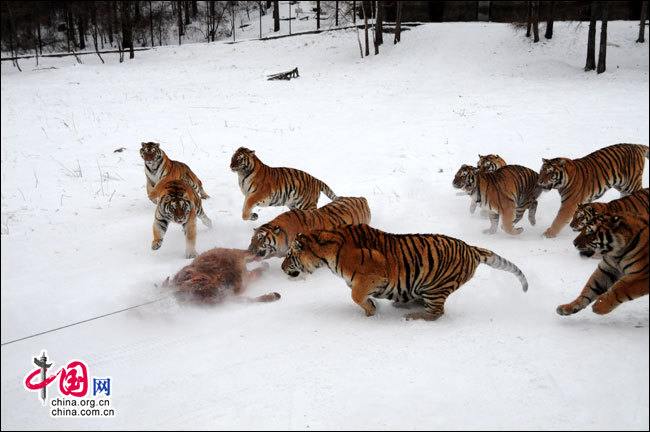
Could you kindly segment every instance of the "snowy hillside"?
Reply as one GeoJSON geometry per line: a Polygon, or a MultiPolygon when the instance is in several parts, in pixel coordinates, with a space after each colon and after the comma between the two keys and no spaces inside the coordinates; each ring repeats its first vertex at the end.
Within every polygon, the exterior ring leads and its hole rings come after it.
{"type": "MultiPolygon", "coordinates": [[[[252,147],[267,165],[298,167],[327,182],[338,195],[367,196],[375,227],[395,233],[418,232],[443,233],[492,250],[518,264],[531,286],[526,294],[512,275],[481,265],[472,280],[448,298],[445,316],[435,322],[405,322],[401,310],[379,300],[377,316],[366,318],[343,281],[324,268],[302,281],[288,280],[274,259],[268,272],[248,290],[251,295],[279,291],[283,299],[268,305],[225,304],[209,308],[180,306],[168,300],[2,347],[2,429],[185,428],[378,429],[647,429],[649,425],[649,297],[624,304],[608,316],[596,316],[589,308],[571,317],[558,317],[554,307],[575,298],[598,262],[580,258],[572,245],[573,233],[567,228],[555,239],[541,238],[560,206],[556,190],[541,196],[536,227],[524,220],[520,237],[482,234],[490,221],[468,211],[470,201],[450,186],[455,170],[463,163],[476,163],[478,153],[498,153],[508,161],[539,170],[542,157],[579,157],[607,145],[624,142],[649,144],[648,45],[635,44],[636,22],[610,22],[607,73],[583,73],[587,26],[557,22],[554,39],[534,45],[507,25],[475,23],[429,24],[406,31],[397,47],[389,37],[378,55],[360,59],[356,33],[343,31],[260,42],[198,44],[157,48],[122,64],[109,55],[105,66],[89,55],[80,66],[73,58],[41,59],[41,71],[24,61],[22,74],[3,61],[1,91],[1,226],[2,252],[1,331],[2,343],[161,297],[154,285],[186,264],[182,229],[171,225],[160,251],[149,250],[154,208],[146,196],[140,141],[158,141],[170,157],[190,164],[211,196],[203,205],[214,224],[212,231],[199,224],[196,248],[247,247],[253,229],[286,209],[261,208],[259,222],[241,221],[243,198],[228,162],[238,146],[252,147]],[[22,383],[43,348],[59,366],[72,359],[85,359],[93,375],[113,377],[112,401],[117,415],[110,419],[53,419],[22,383]],[[265,75],[299,67],[300,78],[286,82],[266,81],[265,75]]],[[[603,200],[619,197],[611,190],[603,200]]],[[[648,162],[643,183],[648,186],[648,162]]]]}

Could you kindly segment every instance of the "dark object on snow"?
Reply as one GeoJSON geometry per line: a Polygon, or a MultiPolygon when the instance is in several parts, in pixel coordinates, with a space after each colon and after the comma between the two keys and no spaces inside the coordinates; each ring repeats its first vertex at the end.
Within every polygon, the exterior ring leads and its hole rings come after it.
{"type": "Polygon", "coordinates": [[[268,76],[268,80],[290,80],[291,78],[295,78],[299,77],[298,69],[297,67],[292,70],[291,71],[274,74],[268,76]]]}
{"type": "MultiPolygon", "coordinates": [[[[200,303],[207,303],[212,304],[221,302],[231,295],[242,294],[249,283],[259,278],[264,270],[268,268],[268,264],[251,271],[246,270],[246,263],[254,260],[255,256],[246,250],[215,248],[203,253],[194,259],[192,263],[182,268],[171,280],[167,278],[162,287],[172,287],[176,292],[176,296],[181,300],[188,300],[200,303]]],[[[247,302],[271,302],[280,299],[280,294],[273,292],[253,298],[249,298],[244,296],[235,298],[247,302]]]]}
{"type": "Polygon", "coordinates": [[[121,147],[119,148],[114,150],[114,153],[122,152],[126,149],[125,147],[121,147]]]}

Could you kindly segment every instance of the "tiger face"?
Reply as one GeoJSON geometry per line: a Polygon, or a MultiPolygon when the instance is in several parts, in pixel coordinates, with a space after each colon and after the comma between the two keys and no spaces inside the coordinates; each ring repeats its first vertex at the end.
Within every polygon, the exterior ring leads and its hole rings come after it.
{"type": "Polygon", "coordinates": [[[505,161],[498,155],[493,154],[483,155],[479,155],[479,159],[477,165],[479,169],[485,172],[491,172],[495,171],[505,165],[505,161]]]}
{"type": "Polygon", "coordinates": [[[295,241],[290,246],[290,248],[281,266],[282,270],[288,275],[293,278],[298,277],[302,272],[310,274],[318,268],[324,263],[323,259],[315,255],[309,245],[310,240],[304,234],[298,234],[295,241]]]}
{"type": "Polygon", "coordinates": [[[593,221],[595,216],[597,212],[594,205],[591,203],[584,204],[579,204],[577,209],[570,223],[570,227],[576,232],[581,231],[593,221]]]}
{"type": "Polygon", "coordinates": [[[595,217],[592,223],[586,226],[581,233],[574,240],[574,246],[581,251],[593,251],[604,255],[615,250],[617,250],[624,246],[627,242],[630,232],[629,228],[620,215],[600,214],[595,217]]]}
{"type": "Polygon", "coordinates": [[[470,165],[463,164],[456,174],[452,183],[453,187],[459,189],[464,188],[468,174],[474,171],[476,168],[470,165]]]}
{"type": "Polygon", "coordinates": [[[158,204],[161,208],[161,214],[166,218],[182,225],[188,221],[192,208],[192,203],[186,196],[175,196],[167,195],[162,197],[162,201],[158,204]]]}
{"type": "Polygon", "coordinates": [[[144,159],[145,163],[151,163],[156,162],[162,158],[162,152],[160,148],[160,144],[153,142],[141,142],[140,156],[144,159]]]}
{"type": "Polygon", "coordinates": [[[477,178],[478,172],[479,174],[479,169],[474,167],[469,167],[473,169],[466,171],[464,186],[462,186],[463,191],[471,195],[476,189],[478,184],[477,178]]]}
{"type": "Polygon", "coordinates": [[[240,147],[233,155],[231,159],[230,167],[232,171],[236,172],[243,171],[250,171],[253,167],[253,155],[256,153],[252,150],[248,149],[244,147],[240,147]]]}
{"type": "Polygon", "coordinates": [[[543,162],[538,179],[538,185],[545,190],[549,190],[563,186],[566,180],[566,168],[565,168],[567,159],[563,158],[556,158],[554,159],[542,159],[543,162]]]}
{"type": "Polygon", "coordinates": [[[267,224],[265,224],[255,230],[248,248],[248,251],[261,259],[277,256],[277,252],[280,245],[285,245],[287,241],[287,235],[280,227],[267,224]]]}

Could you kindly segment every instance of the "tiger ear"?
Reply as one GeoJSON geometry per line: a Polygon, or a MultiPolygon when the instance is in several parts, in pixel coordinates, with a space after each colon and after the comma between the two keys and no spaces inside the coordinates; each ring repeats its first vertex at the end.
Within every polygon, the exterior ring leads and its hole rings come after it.
{"type": "Polygon", "coordinates": [[[558,165],[561,166],[565,166],[566,162],[566,160],[565,159],[561,159],[558,161],[558,165]]]}
{"type": "Polygon", "coordinates": [[[549,162],[549,159],[542,158],[543,164],[545,164],[549,162]]]}

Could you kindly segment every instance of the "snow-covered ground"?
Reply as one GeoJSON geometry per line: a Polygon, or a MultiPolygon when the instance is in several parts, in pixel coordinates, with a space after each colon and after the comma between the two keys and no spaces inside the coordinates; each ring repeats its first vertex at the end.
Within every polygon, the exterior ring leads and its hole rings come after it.
{"type": "MultiPolygon", "coordinates": [[[[542,157],[579,156],[617,142],[649,143],[648,45],[635,44],[636,22],[610,22],[607,73],[583,73],[587,27],[557,22],[555,38],[534,45],[504,24],[463,23],[423,25],[405,33],[396,47],[388,37],[380,55],[361,60],[354,31],[342,31],[262,42],[200,44],[157,48],[122,64],[109,55],[104,66],[88,55],[80,66],[71,58],[41,59],[42,70],[20,72],[2,62],[1,167],[2,191],[2,343],[154,299],[162,294],[153,286],[185,264],[183,235],[178,226],[171,226],[160,251],[150,251],[153,206],[146,197],[140,141],[159,141],[172,159],[186,161],[201,178],[211,198],[203,206],[215,225],[211,231],[199,226],[197,248],[247,247],[253,228],[286,209],[262,208],[258,223],[240,220],[243,197],[228,166],[233,151],[240,146],[252,147],[268,165],[299,167],[326,181],[338,195],[366,196],[371,206],[374,226],[389,232],[441,232],[490,249],[520,265],[531,285],[525,294],[513,276],[481,265],[474,278],[448,299],[445,316],[435,322],[405,322],[401,311],[380,300],[376,317],[366,318],[343,281],[324,268],[304,280],[291,281],[281,272],[279,259],[248,293],[281,292],[282,300],[269,305],[226,304],[210,308],[179,306],[168,300],[2,347],[2,429],[186,428],[379,429],[647,429],[649,424],[649,297],[626,303],[607,316],[597,316],[588,309],[568,318],[556,315],[555,307],[574,298],[598,263],[578,257],[568,228],[553,240],[540,237],[560,207],[556,190],[542,195],[535,228],[523,221],[524,233],[517,237],[481,234],[490,222],[468,212],[469,201],[450,186],[455,170],[463,163],[475,163],[478,153],[497,152],[509,162],[539,169],[542,157]],[[74,358],[86,360],[92,376],[112,376],[112,400],[117,413],[113,419],[53,419],[22,383],[43,348],[58,367],[74,358]],[[287,82],[265,81],[265,74],[297,67],[301,78],[287,82]]],[[[649,185],[647,161],[643,186],[649,185]]]]}

